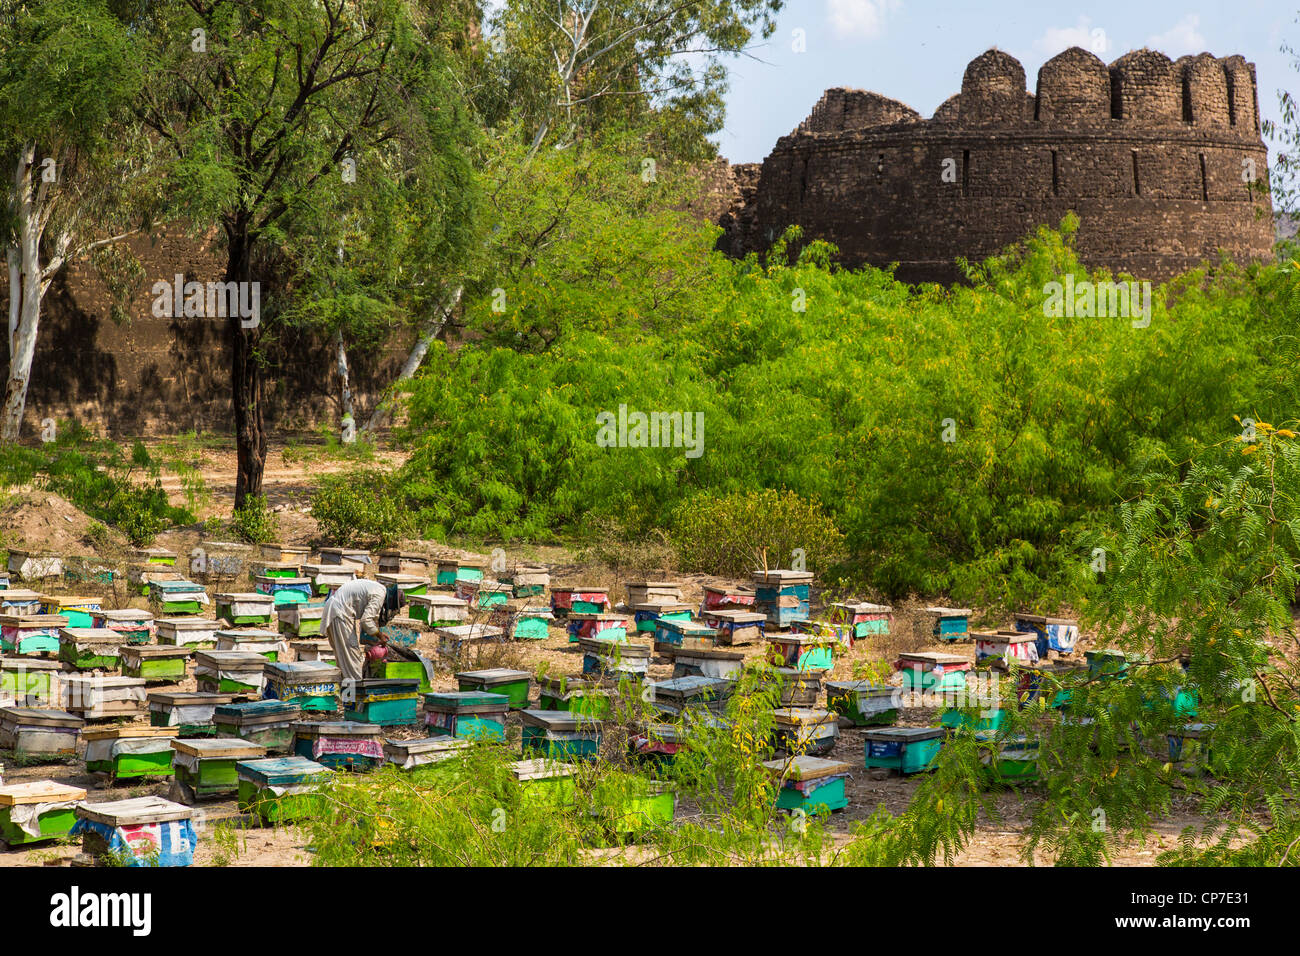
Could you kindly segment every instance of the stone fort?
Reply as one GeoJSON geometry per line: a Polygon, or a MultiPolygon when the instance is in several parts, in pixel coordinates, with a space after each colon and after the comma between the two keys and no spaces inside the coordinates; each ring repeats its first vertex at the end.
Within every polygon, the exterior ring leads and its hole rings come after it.
{"type": "Polygon", "coordinates": [[[1239,262],[1269,257],[1275,237],[1254,66],[1239,55],[1218,59],[1207,53],[1173,60],[1149,49],[1130,52],[1109,64],[1075,46],[1047,61],[1038,72],[1036,94],[1028,93],[1023,65],[1006,53],[990,49],[967,65],[960,89],[927,120],[906,105],[872,92],[841,88],[829,89],[797,129],[780,139],[764,163],[728,167],[730,207],[721,215],[719,247],[734,256],[764,251],[790,224],[802,226],[805,241],[819,237],[837,245],[844,265],[897,265],[902,280],[950,282],[961,278],[956,258],[978,261],[1023,238],[1040,224],[1055,226],[1071,210],[1080,217],[1076,248],[1085,265],[1158,281],[1225,255],[1239,262]]]}

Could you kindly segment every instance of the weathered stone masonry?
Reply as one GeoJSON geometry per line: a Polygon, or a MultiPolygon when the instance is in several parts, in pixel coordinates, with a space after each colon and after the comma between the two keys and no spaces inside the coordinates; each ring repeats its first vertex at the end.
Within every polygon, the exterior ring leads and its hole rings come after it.
{"type": "Polygon", "coordinates": [[[829,89],[798,129],[780,139],[764,163],[731,166],[731,208],[722,216],[721,248],[733,255],[764,251],[788,225],[800,224],[806,237],[835,242],[846,265],[899,263],[898,276],[907,281],[951,281],[960,277],[955,258],[978,261],[1021,239],[1040,224],[1056,225],[1071,210],[1081,218],[1076,248],[1085,264],[1160,281],[1225,254],[1240,262],[1270,256],[1274,226],[1267,190],[1248,186],[1248,175],[1266,183],[1267,157],[1261,136],[1254,65],[1237,56],[1217,59],[1206,53],[1173,62],[1157,51],[1135,50],[1108,65],[1076,46],[1049,60],[1039,71],[1036,95],[1027,92],[1024,68],[1014,57],[992,49],[967,65],[960,94],[947,100],[928,121],[907,106],[872,92],[829,89]]]}

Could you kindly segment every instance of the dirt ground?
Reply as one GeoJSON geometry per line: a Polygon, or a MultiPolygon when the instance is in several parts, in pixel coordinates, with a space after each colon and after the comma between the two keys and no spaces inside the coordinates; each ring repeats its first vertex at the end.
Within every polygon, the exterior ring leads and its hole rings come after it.
{"type": "MultiPolygon", "coordinates": [[[[0,533],[7,545],[47,549],[67,555],[92,553],[87,517],[58,496],[38,491],[13,494],[0,507],[0,533]]],[[[919,781],[862,767],[863,730],[844,726],[830,757],[849,763],[848,808],[833,815],[830,827],[842,837],[853,822],[866,818],[882,805],[895,812],[903,810],[919,781]]],[[[226,818],[244,827],[241,851],[232,857],[200,834],[197,865],[294,866],[310,864],[311,854],[295,829],[260,829],[240,815],[232,799],[202,804],[207,824],[226,818]]],[[[313,480],[324,472],[343,470],[351,465],[335,461],[285,460],[279,448],[269,458],[266,480],[267,499],[280,516],[283,542],[306,545],[316,534],[307,504],[313,480]]],[[[435,689],[456,689],[453,671],[495,666],[573,675],[581,671],[581,657],[560,626],[553,626],[549,639],[480,648],[461,662],[440,662],[435,689]]],[[[0,754],[5,784],[50,779],[87,788],[89,801],[97,802],[147,794],[169,795],[171,782],[128,781],[117,785],[84,770],[84,743],[77,757],[45,764],[16,765],[11,755],[0,754]]],[[[917,627],[919,609],[932,601],[895,605],[895,623],[889,636],[862,641],[837,661],[831,679],[854,679],[871,661],[890,660],[901,651],[940,650],[974,654],[970,644],[939,647],[917,627]]],[[[1000,821],[983,821],[973,841],[955,862],[959,865],[1022,865],[1023,830],[1027,823],[1026,797],[1013,790],[996,797],[1000,821]]],[[[552,584],[605,586],[616,601],[623,597],[622,583],[656,570],[578,564],[561,548],[537,547],[507,551],[509,562],[544,562],[550,566],[552,584]]],[[[1125,848],[1115,860],[1119,866],[1150,866],[1159,852],[1174,847],[1181,829],[1204,822],[1193,813],[1177,813],[1159,825],[1157,834],[1144,845],[1125,848]]],[[[213,500],[207,514],[228,514],[233,499],[234,453],[219,449],[204,452],[204,476],[213,500]]],[[[81,852],[77,845],[46,845],[0,852],[0,866],[67,865],[81,852]]],[[[203,540],[198,525],[161,534],[156,544],[186,555],[203,540]]],[[[78,592],[100,593],[107,607],[148,606],[142,597],[129,595],[124,587],[99,588],[77,585],[78,592]]],[[[698,607],[704,583],[725,583],[720,579],[661,571],[683,585],[685,602],[698,607]]],[[[901,725],[926,726],[934,724],[935,710],[906,706],[901,712],[901,725]]],[[[406,546],[436,557],[459,550],[433,542],[410,542],[406,546]]],[[[658,656],[651,661],[650,679],[671,677],[671,661],[658,656]]],[[[108,558],[106,551],[126,550],[121,539],[101,539],[93,553],[108,558]]],[[[434,635],[424,634],[417,645],[428,656],[437,659],[434,635]]],[[[402,456],[386,452],[374,464],[379,467],[397,467],[402,456]]],[[[165,475],[164,485],[174,497],[181,494],[179,479],[165,475]]],[[[157,689],[194,690],[192,675],[183,683],[157,689]]],[[[763,653],[760,646],[738,647],[748,658],[763,653]]],[[[1092,644],[1085,633],[1075,656],[1092,644]]],[[[1009,619],[984,623],[1008,627],[1009,619]]]]}

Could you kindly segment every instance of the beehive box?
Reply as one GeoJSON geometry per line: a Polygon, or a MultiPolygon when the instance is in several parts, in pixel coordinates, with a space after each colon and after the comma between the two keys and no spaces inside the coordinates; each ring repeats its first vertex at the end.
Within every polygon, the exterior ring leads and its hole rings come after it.
{"type": "Polygon", "coordinates": [[[0,786],[0,841],[10,848],[66,837],[76,823],[75,806],[87,796],[84,789],[49,780],[38,781],[0,786]]]}
{"type": "Polygon", "coordinates": [[[191,571],[198,579],[215,583],[223,580],[236,578],[243,573],[245,563],[244,546],[231,542],[201,541],[198,551],[202,553],[202,560],[198,560],[200,555],[192,551],[191,571]]]}
{"type": "Polygon", "coordinates": [[[940,726],[953,729],[968,728],[973,731],[999,730],[1004,724],[1006,712],[997,699],[988,696],[972,701],[968,698],[964,701],[965,707],[952,706],[945,710],[940,720],[940,726]]]}
{"type": "Polygon", "coordinates": [[[152,613],[146,610],[128,608],[115,610],[111,609],[97,611],[92,616],[92,627],[97,628],[106,628],[118,632],[121,636],[123,644],[149,644],[154,638],[154,619],[152,613]]]}
{"type": "Polygon", "coordinates": [[[240,651],[205,650],[194,652],[195,674],[198,689],[210,693],[232,693],[256,698],[261,697],[265,686],[264,667],[268,663],[266,658],[254,652],[240,651]]]}
{"type": "Polygon", "coordinates": [[[839,738],[838,716],[830,711],[812,708],[776,708],[774,712],[773,737],[777,748],[791,754],[804,754],[820,756],[830,752],[839,738]]]}
{"type": "Polygon", "coordinates": [[[668,620],[688,622],[692,620],[691,606],[681,603],[660,604],[644,603],[630,605],[636,632],[645,633],[652,641],[656,626],[656,621],[661,618],[668,620]]]}
{"type": "Polygon", "coordinates": [[[184,579],[180,580],[151,581],[149,587],[149,600],[156,614],[166,616],[202,613],[210,602],[203,585],[184,579]]]}
{"type": "Polygon", "coordinates": [[[778,809],[789,811],[799,810],[809,815],[817,815],[844,809],[848,804],[845,788],[850,768],[847,763],[810,755],[799,755],[788,758],[766,761],[762,764],[777,783],[776,804],[778,809]]]}
{"type": "Polygon", "coordinates": [[[35,616],[41,614],[41,592],[25,589],[6,589],[0,592],[0,613],[10,616],[23,617],[35,616]]]}
{"type": "Polygon", "coordinates": [[[342,677],[340,668],[321,661],[311,662],[296,661],[292,662],[269,662],[264,665],[265,685],[264,695],[268,699],[295,704],[306,712],[337,712],[342,693],[342,677]]]}
{"type": "Polygon", "coordinates": [[[310,582],[312,593],[317,596],[322,596],[330,594],[338,588],[356,578],[356,570],[352,567],[339,564],[310,564],[302,564],[299,568],[301,578],[305,578],[310,582]]]}
{"type": "Polygon", "coordinates": [[[286,561],[274,561],[263,559],[250,563],[250,577],[255,580],[259,577],[282,578],[297,578],[301,576],[299,570],[303,561],[296,560],[286,561]]]}
{"type": "Polygon", "coordinates": [[[313,596],[313,585],[311,579],[303,577],[286,577],[259,575],[254,578],[256,592],[271,597],[274,606],[289,604],[310,603],[313,596]]]}
{"type": "Polygon", "coordinates": [[[538,676],[539,698],[538,710],[564,710],[596,717],[608,716],[613,710],[613,682],[607,679],[595,680],[583,677],[551,676],[538,676]]]}
{"type": "Polygon", "coordinates": [[[627,602],[629,606],[649,604],[666,605],[682,604],[682,586],[677,582],[662,580],[642,580],[626,582],[627,602]]]}
{"type": "Polygon", "coordinates": [[[376,679],[399,680],[411,680],[416,682],[418,693],[431,691],[430,673],[426,670],[422,661],[409,661],[386,657],[378,660],[366,661],[366,673],[368,677],[376,679]]]}
{"type": "Polygon", "coordinates": [[[620,794],[611,802],[596,808],[593,812],[597,814],[606,830],[618,836],[629,837],[641,836],[649,830],[670,825],[675,817],[676,803],[676,785],[669,781],[646,780],[637,782],[638,789],[630,794],[620,794]]]}
{"type": "Polygon", "coordinates": [[[725,586],[704,585],[701,612],[702,616],[714,611],[730,610],[753,611],[756,598],[756,594],[753,588],[743,585],[725,586]]]}
{"type": "Polygon", "coordinates": [[[832,657],[837,653],[846,652],[852,648],[854,640],[852,625],[844,624],[834,624],[828,621],[820,620],[796,621],[791,627],[792,633],[822,638],[831,642],[832,657]]]}
{"type": "Polygon", "coordinates": [[[439,642],[439,653],[448,656],[457,656],[468,647],[487,643],[502,642],[504,634],[501,628],[483,624],[469,624],[433,628],[439,642]]]}
{"type": "Polygon", "coordinates": [[[1063,654],[1070,654],[1074,652],[1079,635],[1079,625],[1077,620],[1022,613],[1017,613],[1014,617],[1016,630],[1034,634],[1038,640],[1039,658],[1045,658],[1050,650],[1063,654]]]}
{"type": "Polygon", "coordinates": [[[1020,666],[1032,665],[1039,660],[1037,635],[1025,632],[1000,630],[992,632],[971,632],[976,648],[976,664],[1008,669],[1013,660],[1020,666]]]}
{"type": "MultiPolygon", "coordinates": [[[[379,551],[376,579],[382,582],[381,575],[407,575],[416,576],[428,583],[431,569],[429,557],[418,553],[393,549],[379,551]]],[[[391,581],[387,584],[397,583],[391,581]]]]}
{"type": "Polygon", "coordinates": [[[0,657],[0,706],[52,706],[60,700],[59,672],[61,667],[57,660],[29,657],[0,657]]]}
{"type": "Polygon", "coordinates": [[[585,614],[597,614],[610,611],[612,607],[607,588],[600,588],[587,586],[551,588],[551,608],[557,619],[565,619],[570,613],[585,614]]]}
{"type": "Polygon", "coordinates": [[[1176,731],[1166,735],[1170,763],[1194,763],[1197,769],[1203,769],[1209,766],[1212,755],[1209,738],[1216,725],[1212,723],[1195,722],[1184,725],[1176,731]]]}
{"type": "Polygon", "coordinates": [[[730,651],[720,648],[700,648],[698,649],[676,649],[670,652],[672,657],[674,678],[693,676],[737,680],[742,675],[744,655],[737,651],[730,651]]]}
{"type": "Polygon", "coordinates": [[[320,634],[324,607],[324,603],[294,603],[277,606],[278,631],[289,638],[305,638],[320,634]]]}
{"type": "Polygon", "coordinates": [[[67,618],[59,615],[34,614],[30,615],[7,615],[0,615],[0,650],[20,656],[39,654],[58,654],[60,649],[60,631],[67,626],[67,618]]]}
{"type": "Polygon", "coordinates": [[[186,580],[184,575],[173,569],[167,569],[151,565],[130,565],[127,570],[128,585],[135,591],[143,595],[148,596],[151,583],[157,582],[178,581],[186,580]]]}
{"type": "Polygon", "coordinates": [[[603,676],[640,678],[647,673],[652,649],[650,645],[637,645],[609,639],[595,638],[579,640],[579,649],[583,657],[583,674],[590,676],[603,676]]]}
{"type": "Polygon", "coordinates": [[[224,592],[215,595],[216,617],[234,627],[268,627],[274,618],[277,622],[274,598],[268,594],[245,592],[224,592]]]}
{"type": "Polygon", "coordinates": [[[321,564],[349,567],[359,574],[372,565],[372,557],[370,551],[362,549],[329,547],[318,549],[321,564]]]}
{"type": "Polygon", "coordinates": [[[129,645],[124,645],[119,648],[121,668],[123,676],[141,678],[147,683],[172,683],[184,680],[187,675],[187,666],[193,650],[181,647],[129,645]]]}
{"type": "Polygon", "coordinates": [[[477,691],[443,691],[423,694],[423,711],[426,725],[431,735],[503,740],[505,735],[506,716],[510,709],[510,699],[507,695],[477,691]]]}
{"type": "Polygon", "coordinates": [[[218,629],[216,636],[218,651],[244,651],[258,654],[268,661],[277,662],[288,655],[288,644],[278,632],[252,628],[218,629]]]}
{"type": "Polygon", "coordinates": [[[511,597],[512,590],[510,585],[486,580],[458,581],[455,587],[455,596],[467,602],[470,607],[482,609],[502,607],[507,605],[511,597]]]}
{"type": "Polygon", "coordinates": [[[851,681],[829,681],[826,685],[828,709],[851,720],[854,726],[887,726],[897,722],[899,705],[899,689],[888,685],[878,685],[866,680],[851,681]]]}
{"type": "Polygon", "coordinates": [[[602,638],[608,640],[626,640],[630,626],[628,618],[621,614],[603,612],[595,613],[573,613],[568,614],[566,629],[570,643],[576,643],[583,639],[602,638]]]}
{"type": "Polygon", "coordinates": [[[449,760],[473,745],[469,739],[444,736],[401,740],[385,739],[383,748],[386,761],[401,769],[410,769],[449,760]]]}
{"type": "Polygon", "coordinates": [[[952,608],[935,606],[924,608],[918,621],[928,624],[928,631],[923,628],[922,637],[930,637],[943,641],[953,641],[964,640],[969,637],[969,618],[972,610],[965,608],[952,608]]]}
{"type": "Polygon", "coordinates": [[[497,606],[489,612],[489,623],[502,628],[506,635],[513,640],[546,640],[549,636],[549,624],[555,618],[548,605],[519,607],[497,606]]]}
{"type": "Polygon", "coordinates": [[[11,548],[8,552],[7,569],[14,578],[24,581],[37,581],[62,576],[63,564],[61,556],[48,552],[11,548]]]}
{"type": "Polygon", "coordinates": [[[716,629],[695,622],[660,618],[655,621],[654,645],[655,651],[668,651],[692,649],[707,649],[715,646],[718,633],[716,629]]]}
{"type": "Polygon", "coordinates": [[[767,659],[773,666],[793,668],[802,671],[830,671],[833,667],[833,651],[837,642],[834,638],[809,634],[785,633],[768,633],[765,638],[768,646],[767,659]]]}
{"type": "Polygon", "coordinates": [[[807,621],[810,615],[810,587],[813,579],[812,572],[779,569],[753,573],[755,594],[754,610],[764,612],[768,624],[780,628],[786,628],[798,621],[807,621]]]}
{"type": "Polygon", "coordinates": [[[1138,660],[1137,656],[1131,656],[1119,649],[1093,649],[1085,652],[1090,677],[1097,677],[1120,678],[1126,676],[1130,664],[1138,660]]]}
{"type": "Polygon", "coordinates": [[[892,607],[868,602],[831,603],[826,610],[826,619],[833,624],[851,627],[853,640],[864,639],[870,636],[883,636],[889,634],[893,618],[892,607]]]}
{"type": "Polygon", "coordinates": [[[510,764],[510,771],[521,789],[526,801],[549,806],[561,806],[573,803],[575,791],[574,768],[567,762],[541,757],[520,760],[510,764]]]}
{"type": "Polygon", "coordinates": [[[112,727],[83,729],[81,736],[86,745],[85,757],[86,769],[93,773],[107,773],[114,781],[141,777],[172,776],[171,744],[177,733],[173,728],[138,725],[120,725],[112,727]]]}
{"type": "Polygon", "coordinates": [[[992,779],[1000,783],[1009,784],[1035,781],[1038,777],[1039,744],[1037,740],[1023,735],[1002,735],[994,731],[984,731],[975,734],[981,762],[992,779]]]}
{"type": "Polygon", "coordinates": [[[341,721],[300,721],[293,726],[293,754],[319,763],[328,768],[364,771],[379,766],[384,760],[382,730],[378,724],[345,720],[341,721]]]}
{"type": "Polygon", "coordinates": [[[154,623],[159,645],[186,647],[196,650],[208,650],[216,648],[216,632],[221,626],[219,622],[196,617],[174,617],[170,618],[159,618],[154,623]]]}
{"type": "Polygon", "coordinates": [[[93,557],[81,556],[68,556],[63,561],[63,581],[67,587],[77,587],[87,584],[111,586],[118,574],[113,567],[93,557]]]}
{"type": "Polygon", "coordinates": [[[686,747],[687,731],[681,724],[664,722],[651,722],[639,728],[629,739],[629,747],[631,752],[644,760],[658,764],[670,764],[678,753],[686,747]]]}
{"type": "Polygon", "coordinates": [[[117,670],[120,665],[120,647],[122,640],[118,632],[105,628],[77,627],[66,627],[59,630],[59,660],[78,670],[117,670]]]}
{"type": "Polygon", "coordinates": [[[466,671],[455,674],[459,691],[480,691],[505,695],[509,699],[511,709],[521,709],[527,706],[529,698],[531,674],[527,671],[515,670],[504,668],[493,668],[484,670],[466,671]]]}
{"type": "Polygon", "coordinates": [[[823,690],[824,676],[823,672],[784,667],[775,667],[771,680],[779,685],[779,705],[785,707],[803,706],[808,707],[815,706],[819,701],[823,690]]]}
{"type": "Polygon", "coordinates": [[[735,687],[735,681],[695,676],[689,676],[648,683],[643,696],[658,712],[673,715],[680,715],[689,709],[704,710],[717,713],[723,710],[735,687]]]}
{"type": "Polygon", "coordinates": [[[102,803],[79,803],[76,809],[77,822],[70,833],[83,836],[83,851],[93,857],[110,859],[115,865],[180,867],[191,865],[197,841],[190,808],[155,795],[102,803]]]}
{"type": "Polygon", "coordinates": [[[289,646],[294,660],[298,662],[319,662],[337,666],[336,655],[330,642],[325,639],[291,641],[289,646]]]}
{"type": "Polygon", "coordinates": [[[441,558],[437,560],[436,571],[436,582],[439,587],[455,587],[458,582],[469,581],[481,581],[484,576],[484,571],[488,566],[486,559],[476,558],[441,558]]]}
{"type": "Polygon", "coordinates": [[[409,617],[395,617],[380,627],[380,633],[393,645],[406,648],[412,648],[416,645],[420,635],[426,630],[426,625],[409,617]]]}
{"type": "Polygon", "coordinates": [[[703,622],[717,631],[716,643],[723,645],[742,645],[756,643],[763,639],[766,620],[766,616],[762,612],[730,609],[705,610],[702,614],[703,622]]]}
{"type": "Polygon", "coordinates": [[[345,702],[344,716],[350,720],[382,726],[400,726],[416,724],[420,719],[420,679],[369,678],[356,681],[351,689],[350,700],[345,702]]]}
{"type": "Polygon", "coordinates": [[[505,576],[498,579],[502,582],[510,584],[512,588],[512,593],[515,598],[524,598],[537,597],[544,594],[550,582],[550,576],[547,568],[539,566],[520,566],[515,568],[505,576]]]}
{"type": "Polygon", "coordinates": [[[1051,697],[1048,706],[1054,708],[1065,708],[1070,702],[1072,692],[1070,688],[1061,685],[1075,683],[1089,677],[1088,667],[1082,665],[1063,662],[1046,662],[1041,660],[1036,664],[1025,668],[1021,671],[1017,689],[1018,698],[1022,705],[1038,699],[1042,695],[1050,691],[1051,697]]]}
{"type": "Polygon", "coordinates": [[[242,760],[235,763],[238,780],[238,807],[241,812],[251,814],[264,825],[278,825],[294,823],[320,813],[325,805],[319,791],[320,785],[331,771],[320,763],[296,756],[242,760]]]}
{"type": "Polygon", "coordinates": [[[939,692],[959,689],[966,687],[966,676],[973,666],[970,660],[960,655],[928,652],[902,652],[892,666],[903,676],[903,688],[910,691],[939,692]]]}
{"type": "Polygon", "coordinates": [[[940,750],[945,732],[942,728],[888,727],[869,730],[864,733],[864,754],[865,766],[892,769],[904,774],[914,773],[929,769],[940,750]]]}
{"type": "Polygon", "coordinates": [[[64,709],[77,714],[88,720],[144,716],[147,710],[145,681],[129,677],[107,677],[95,675],[65,675],[61,681],[64,709]]]}
{"type": "Polygon", "coordinates": [[[598,755],[602,733],[602,722],[597,718],[567,710],[553,711],[526,709],[520,713],[522,725],[522,751],[525,756],[537,756],[556,760],[593,759],[598,755]]]}
{"type": "Polygon", "coordinates": [[[175,566],[178,556],[177,552],[159,547],[150,547],[141,549],[135,549],[129,552],[128,556],[131,561],[138,564],[171,567],[175,566]]]}
{"type": "Polygon", "coordinates": [[[6,569],[0,569],[0,590],[6,590],[10,588],[11,579],[10,574],[6,569]]]}
{"type": "Polygon", "coordinates": [[[449,594],[439,593],[427,593],[420,595],[413,595],[408,600],[408,615],[411,619],[422,622],[430,627],[449,627],[468,621],[468,602],[449,594]]]}
{"type": "Polygon", "coordinates": [[[397,586],[402,593],[409,597],[414,594],[427,594],[431,585],[431,579],[427,576],[412,573],[382,572],[375,574],[375,580],[386,587],[397,586]]]}
{"type": "Polygon", "coordinates": [[[68,619],[68,627],[88,629],[93,627],[93,614],[101,610],[102,599],[91,597],[60,596],[42,595],[42,613],[48,615],[59,615],[68,619]]]}
{"type": "Polygon", "coordinates": [[[273,700],[259,700],[219,705],[215,708],[214,720],[217,736],[239,738],[262,745],[272,752],[286,752],[291,749],[293,741],[293,726],[301,719],[302,709],[296,704],[273,700]]]}
{"type": "Polygon", "coordinates": [[[266,561],[276,563],[289,563],[294,564],[309,560],[311,549],[303,546],[296,546],[285,543],[265,543],[259,546],[259,556],[266,561]]]}
{"type": "Polygon", "coordinates": [[[0,748],[20,754],[39,755],[73,755],[76,751],[77,741],[85,722],[80,716],[61,710],[16,707],[0,708],[0,748]]]}
{"type": "Polygon", "coordinates": [[[173,728],[181,737],[211,736],[216,734],[215,717],[216,708],[236,702],[236,695],[196,692],[152,691],[146,696],[151,726],[173,728]]]}
{"type": "Polygon", "coordinates": [[[204,738],[198,739],[172,740],[172,760],[174,775],[187,801],[237,794],[239,781],[237,767],[239,761],[262,759],[266,757],[266,748],[256,743],[235,738],[204,738]]]}

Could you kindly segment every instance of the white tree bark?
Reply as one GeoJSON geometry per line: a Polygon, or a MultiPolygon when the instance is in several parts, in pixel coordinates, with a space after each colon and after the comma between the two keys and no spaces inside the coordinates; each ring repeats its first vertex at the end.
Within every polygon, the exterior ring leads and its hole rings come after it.
{"type": "MultiPolygon", "coordinates": [[[[436,311],[433,318],[421,330],[416,342],[408,356],[392,387],[405,380],[411,379],[419,368],[431,344],[441,331],[451,314],[459,303],[463,293],[463,287],[458,287],[444,305],[436,311]]],[[[388,419],[391,413],[391,402],[383,401],[376,408],[361,431],[368,432],[382,426],[388,419]]]]}

